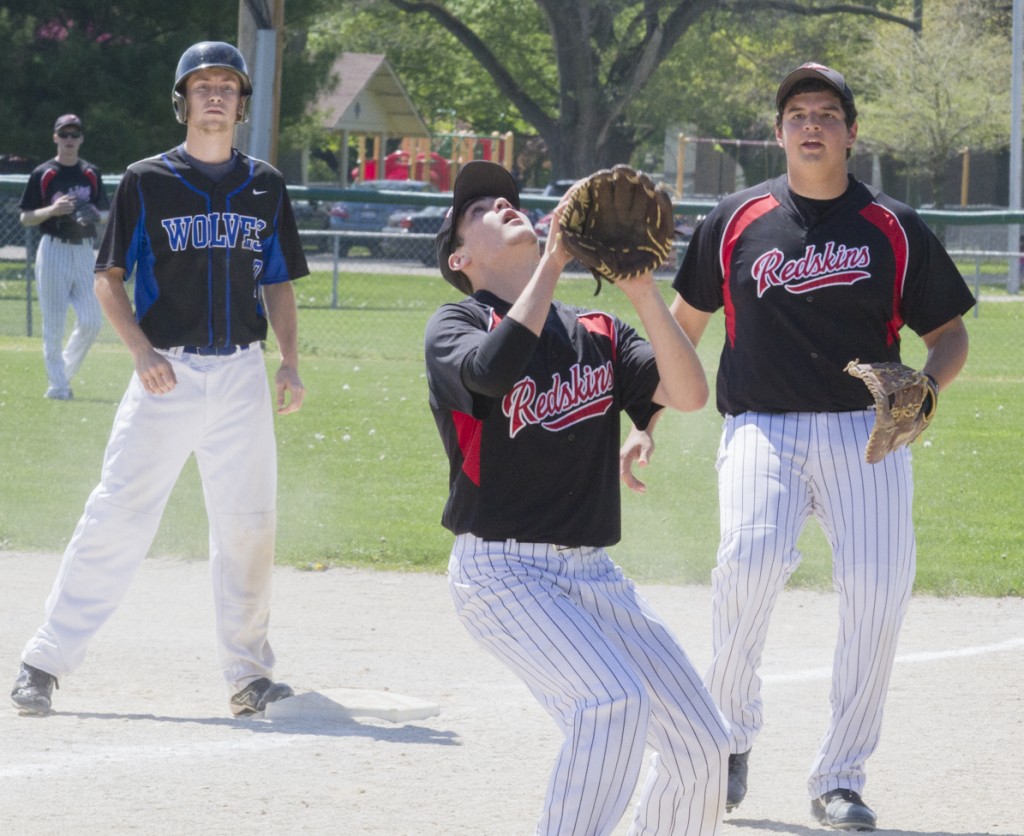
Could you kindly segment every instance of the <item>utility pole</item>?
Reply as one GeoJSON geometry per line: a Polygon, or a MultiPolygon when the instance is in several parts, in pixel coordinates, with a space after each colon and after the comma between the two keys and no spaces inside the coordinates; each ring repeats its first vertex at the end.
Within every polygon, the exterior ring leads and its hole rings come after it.
{"type": "Polygon", "coordinates": [[[239,0],[238,39],[237,45],[246,60],[254,90],[249,106],[249,122],[236,128],[236,143],[241,151],[277,166],[282,54],[284,26],[284,0],[239,0]]]}
{"type": "MultiPolygon", "coordinates": [[[[1012,9],[1012,51],[1010,160],[1009,207],[1011,211],[1020,211],[1022,194],[1022,72],[1024,72],[1024,0],[1013,0],[1012,9]]],[[[1007,291],[1013,295],[1020,291],[1020,258],[1012,255],[1009,261],[1007,291]]],[[[1013,254],[1021,250],[1020,232],[1020,224],[1011,224],[1008,228],[1008,250],[1013,254]]]]}

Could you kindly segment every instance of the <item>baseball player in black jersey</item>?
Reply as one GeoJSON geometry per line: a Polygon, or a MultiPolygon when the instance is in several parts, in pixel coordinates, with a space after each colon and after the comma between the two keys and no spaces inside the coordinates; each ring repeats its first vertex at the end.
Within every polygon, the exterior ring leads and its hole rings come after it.
{"type": "MultiPolygon", "coordinates": [[[[857,135],[855,100],[841,73],[819,64],[806,64],[785,77],[777,93],[776,137],[787,158],[787,174],[722,200],[697,229],[674,283],[673,314],[696,345],[713,311],[724,309],[726,332],[717,381],[717,405],[725,420],[718,457],[721,539],[713,582],[713,662],[705,680],[732,727],[727,808],[736,808],[746,795],[749,752],[763,724],[759,667],[773,605],[801,558],[795,543],[809,516],[818,519],[833,549],[833,581],[839,593],[840,630],[834,660],[830,723],[807,780],[814,818],[837,829],[874,830],[876,817],[861,797],[866,761],[877,745],[899,630],[911,595],[916,555],[911,513],[913,489],[910,450],[903,446],[875,465],[866,463],[863,452],[874,422],[873,399],[863,384],[843,371],[848,361],[899,361],[901,327],[908,325],[928,348],[924,369],[945,389],[967,360],[968,337],[962,317],[975,301],[942,245],[913,210],[848,175],[846,160],[857,135]]],[[[623,448],[623,477],[633,488],[642,485],[630,471],[631,462],[647,463],[651,450],[649,433],[633,432],[623,448]]]]}
{"type": "Polygon", "coordinates": [[[276,452],[272,401],[261,344],[270,322],[280,347],[282,361],[275,377],[277,413],[299,410],[305,393],[297,369],[297,314],[291,281],[308,272],[282,176],[269,165],[232,148],[234,125],[243,118],[252,89],[243,57],[231,44],[204,41],[185,50],[178,65],[173,92],[174,109],[187,128],[184,145],[129,166],[118,188],[96,263],[96,291],[106,315],[134,357],[135,371],[118,411],[105,455],[101,481],[88,500],[46,604],[45,621],[25,647],[11,700],[22,713],[47,714],[57,678],[74,671],[83,661],[90,640],[118,605],[151,545],[169,495],[189,455],[196,457],[203,484],[209,528],[219,658],[234,715],[251,714],[293,693],[287,685],[272,681],[274,655],[267,639],[276,518],[276,452]],[[134,271],[134,307],[124,283],[134,271]]]}
{"type": "Polygon", "coordinates": [[[75,114],[64,114],[56,120],[53,133],[58,155],[32,170],[19,204],[21,224],[42,227],[35,262],[35,274],[43,324],[43,353],[48,382],[45,397],[56,400],[70,400],[73,396],[70,382],[79,369],[102,326],[102,312],[93,289],[94,245],[98,224],[105,221],[109,202],[99,169],[78,156],[85,136],[82,120],[75,114]],[[62,346],[69,303],[75,312],[76,324],[66,346],[62,346]]]}
{"type": "Polygon", "coordinates": [[[620,538],[618,459],[621,410],[641,426],[660,404],[683,410],[700,409],[707,397],[706,379],[692,346],[673,319],[649,273],[619,285],[632,302],[652,342],[645,342],[632,327],[605,312],[573,308],[553,300],[555,287],[569,256],[559,241],[557,215],[543,255],[510,174],[498,164],[474,160],[461,169],[455,183],[452,208],[437,238],[438,260],[445,278],[469,298],[440,307],[427,326],[425,348],[430,403],[450,464],[450,491],[441,522],[456,535],[449,565],[450,588],[459,617],[473,637],[521,678],[566,736],[551,774],[537,834],[608,834],[627,807],[641,769],[645,743],[655,751],[630,833],[713,834],[723,813],[728,748],[726,730],[718,710],[679,643],[604,550],[620,538]]]}

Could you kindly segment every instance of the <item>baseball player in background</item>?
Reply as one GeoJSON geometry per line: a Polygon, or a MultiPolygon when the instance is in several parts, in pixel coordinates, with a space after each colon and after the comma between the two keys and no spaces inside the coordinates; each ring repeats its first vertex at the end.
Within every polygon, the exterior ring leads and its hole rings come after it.
{"type": "Polygon", "coordinates": [[[458,615],[472,637],[509,667],[529,688],[566,736],[551,773],[537,834],[608,834],[628,806],[641,769],[645,743],[655,750],[630,833],[713,834],[723,814],[728,744],[722,717],[680,644],[604,550],[620,538],[618,452],[622,409],[642,427],[658,403],[682,410],[699,409],[707,399],[707,382],[692,346],[671,316],[649,272],[619,285],[633,304],[652,342],[641,339],[633,328],[607,313],[570,307],[552,299],[568,254],[559,241],[557,213],[543,255],[511,174],[495,163],[474,160],[462,168],[455,182],[452,207],[437,237],[438,260],[444,277],[469,298],[441,306],[427,325],[425,347],[430,405],[450,462],[450,492],[441,521],[456,537],[449,564],[449,585],[458,615]]]}
{"type": "MultiPolygon", "coordinates": [[[[848,175],[846,162],[857,135],[855,98],[839,71],[808,63],[786,76],[777,92],[776,140],[786,153],[787,174],[723,199],[698,227],[675,280],[674,315],[695,345],[714,311],[724,307],[726,337],[717,378],[717,405],[725,420],[718,456],[721,540],[713,576],[713,660],[705,680],[732,727],[727,809],[737,808],[747,792],[748,756],[764,721],[758,672],[774,602],[801,559],[795,543],[809,516],[817,518],[832,548],[834,584],[839,593],[839,634],[834,657],[830,721],[808,779],[812,816],[826,825],[842,830],[874,830],[877,817],[860,796],[865,783],[865,762],[877,746],[899,630],[910,599],[915,571],[911,455],[905,445],[872,466],[863,457],[874,419],[872,395],[843,369],[855,357],[867,362],[900,360],[900,329],[906,324],[923,339],[928,354],[923,370],[945,389],[965,364],[969,342],[962,316],[975,302],[965,282],[935,236],[913,210],[848,175]]],[[[649,460],[654,420],[646,433],[633,430],[622,450],[623,479],[634,489],[643,488],[629,468],[649,460]]]]}
{"type": "Polygon", "coordinates": [[[277,412],[283,415],[300,409],[305,392],[297,370],[297,313],[291,281],[308,272],[283,178],[277,170],[232,148],[235,123],[243,120],[252,89],[245,62],[233,45],[206,41],[186,49],[179,62],[172,91],[177,120],[187,125],[184,144],[129,166],[119,186],[96,263],[96,291],[105,313],[134,358],[135,370],[119,408],[105,454],[101,480],[87,501],[46,604],[44,623],[26,645],[11,699],[21,713],[47,714],[57,678],[74,671],[84,660],[88,643],[119,604],[154,539],[165,504],[189,455],[197,456],[208,516],[219,659],[234,715],[257,713],[269,702],[293,695],[289,686],[272,681],[274,655],[267,639],[276,518],[276,452],[272,400],[261,343],[270,322],[281,350],[281,364],[275,376],[277,412]],[[134,309],[124,284],[134,270],[134,309]]]}
{"type": "Polygon", "coordinates": [[[105,221],[109,204],[99,168],[78,156],[85,136],[82,121],[75,114],[64,114],[56,120],[53,137],[57,150],[56,157],[41,164],[31,173],[20,201],[20,222],[27,227],[41,225],[42,233],[35,260],[35,274],[43,324],[43,353],[48,382],[45,398],[69,401],[73,396],[70,382],[79,369],[102,326],[102,312],[93,289],[94,245],[98,225],[105,221]],[[69,303],[75,312],[76,324],[66,346],[62,346],[69,303]]]}

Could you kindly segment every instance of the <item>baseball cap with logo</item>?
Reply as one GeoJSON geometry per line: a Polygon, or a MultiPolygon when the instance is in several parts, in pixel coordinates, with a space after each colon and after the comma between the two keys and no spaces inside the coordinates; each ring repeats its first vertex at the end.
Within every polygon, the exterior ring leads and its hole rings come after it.
{"type": "Polygon", "coordinates": [[[66,114],[59,117],[56,121],[54,127],[54,132],[58,132],[62,129],[73,126],[77,127],[80,130],[82,130],[82,122],[76,114],[66,114]]]}
{"type": "Polygon", "coordinates": [[[843,76],[840,72],[818,63],[810,62],[802,65],[787,75],[779,86],[776,99],[777,107],[780,114],[794,86],[799,82],[806,79],[816,79],[824,82],[834,89],[839,96],[844,105],[854,106],[854,97],[843,76]]]}
{"type": "Polygon", "coordinates": [[[471,283],[465,274],[450,267],[448,263],[457,221],[468,204],[474,200],[485,197],[505,197],[516,209],[520,209],[520,199],[518,187],[509,171],[499,164],[482,160],[474,160],[465,164],[458,173],[453,190],[453,202],[435,239],[437,259],[442,274],[447,281],[462,292],[468,295],[472,293],[471,283]]]}

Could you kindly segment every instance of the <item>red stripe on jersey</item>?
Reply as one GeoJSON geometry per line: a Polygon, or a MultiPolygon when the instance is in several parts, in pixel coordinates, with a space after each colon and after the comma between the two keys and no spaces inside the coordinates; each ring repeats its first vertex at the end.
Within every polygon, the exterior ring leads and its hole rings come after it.
{"type": "Polygon", "coordinates": [[[479,488],[480,482],[480,454],[482,422],[464,413],[453,410],[451,414],[458,441],[459,447],[463,457],[462,470],[471,481],[479,488]]]}
{"type": "Polygon", "coordinates": [[[542,426],[548,431],[558,431],[593,417],[605,414],[613,406],[613,399],[610,395],[586,404],[573,411],[561,416],[556,420],[548,422],[542,422],[542,426]]]}
{"type": "Polygon", "coordinates": [[[605,336],[611,344],[612,356],[613,361],[617,359],[617,351],[616,332],[613,319],[607,314],[599,312],[591,312],[578,315],[579,320],[588,332],[605,336]]]}
{"type": "Polygon", "coordinates": [[[46,194],[48,186],[53,179],[57,176],[58,171],[54,168],[50,168],[44,171],[40,180],[40,193],[45,201],[46,198],[46,194]]]}
{"type": "Polygon", "coordinates": [[[83,173],[89,181],[91,185],[91,193],[93,197],[98,196],[99,190],[99,184],[95,172],[91,169],[85,169],[83,173]]]}
{"type": "Polygon", "coordinates": [[[861,215],[880,230],[887,238],[892,249],[894,260],[894,275],[892,311],[888,325],[887,345],[891,345],[899,339],[899,332],[904,323],[901,313],[902,306],[901,302],[908,264],[908,244],[905,231],[897,218],[893,213],[877,203],[872,203],[861,210],[861,215]]]}
{"type": "Polygon", "coordinates": [[[768,194],[753,199],[740,206],[728,221],[725,227],[720,247],[720,262],[723,278],[723,303],[727,334],[730,346],[735,347],[736,327],[735,309],[731,296],[731,258],[736,245],[743,233],[750,224],[780,205],[772,195],[768,194]]]}

